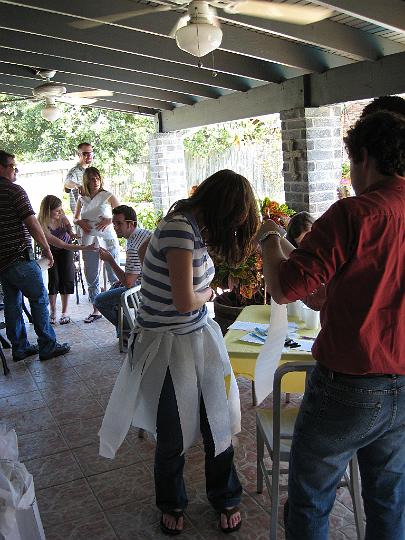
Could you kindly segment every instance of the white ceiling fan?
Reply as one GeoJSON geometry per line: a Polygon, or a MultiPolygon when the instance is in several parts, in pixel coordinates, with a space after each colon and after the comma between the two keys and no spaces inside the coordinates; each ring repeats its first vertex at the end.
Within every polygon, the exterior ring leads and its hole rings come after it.
{"type": "Polygon", "coordinates": [[[88,105],[96,102],[99,98],[113,95],[113,91],[93,90],[77,92],[67,92],[66,88],[61,84],[51,80],[57,72],[53,70],[34,70],[35,74],[45,81],[32,89],[33,97],[25,97],[2,101],[0,105],[3,106],[10,102],[23,101],[36,101],[45,100],[45,105],[41,112],[42,117],[51,122],[56,120],[60,117],[61,113],[56,104],[58,102],[63,102],[72,105],[88,105]]]}
{"type": "Polygon", "coordinates": [[[332,15],[333,11],[323,7],[315,5],[290,4],[265,0],[241,0],[237,1],[219,0],[193,0],[184,2],[184,0],[172,0],[172,4],[164,4],[153,7],[112,14],[108,16],[101,17],[96,20],[82,19],[74,21],[71,25],[80,29],[89,29],[104,24],[114,24],[131,18],[148,14],[180,9],[187,7],[187,15],[181,17],[170,35],[175,38],[179,48],[197,57],[201,57],[216,49],[220,46],[222,38],[222,31],[216,15],[215,7],[222,9],[227,13],[263,18],[300,25],[315,23],[332,15]]]}

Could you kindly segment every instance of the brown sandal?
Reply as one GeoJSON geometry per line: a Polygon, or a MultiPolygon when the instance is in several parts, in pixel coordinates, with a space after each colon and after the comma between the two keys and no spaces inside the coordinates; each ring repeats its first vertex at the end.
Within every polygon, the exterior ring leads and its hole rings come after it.
{"type": "Polygon", "coordinates": [[[219,524],[219,528],[220,528],[222,532],[227,534],[235,532],[239,530],[242,524],[242,520],[240,520],[238,524],[234,527],[230,527],[229,525],[229,521],[231,517],[235,514],[240,512],[239,508],[236,506],[230,509],[224,508],[219,513],[225,515],[227,520],[228,526],[227,528],[223,528],[221,525],[221,520],[220,518],[219,524]]]}

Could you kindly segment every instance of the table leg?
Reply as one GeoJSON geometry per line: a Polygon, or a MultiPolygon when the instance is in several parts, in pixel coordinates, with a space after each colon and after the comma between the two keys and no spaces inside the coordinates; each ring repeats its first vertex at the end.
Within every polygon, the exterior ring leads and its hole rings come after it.
{"type": "Polygon", "coordinates": [[[255,389],[255,383],[253,379],[252,381],[252,404],[254,407],[257,406],[257,399],[255,389]]]}

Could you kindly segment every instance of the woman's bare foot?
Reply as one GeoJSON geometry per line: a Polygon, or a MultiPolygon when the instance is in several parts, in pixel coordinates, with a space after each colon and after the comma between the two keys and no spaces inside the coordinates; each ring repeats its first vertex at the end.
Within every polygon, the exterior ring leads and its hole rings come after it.
{"type": "Polygon", "coordinates": [[[169,534],[176,535],[181,533],[183,529],[184,522],[183,521],[183,515],[182,510],[175,510],[166,513],[162,513],[161,522],[161,529],[165,534],[169,534]]]}
{"type": "Polygon", "coordinates": [[[223,532],[231,532],[235,531],[239,529],[241,525],[241,516],[238,507],[231,507],[229,508],[225,508],[220,514],[220,527],[223,532]]]}

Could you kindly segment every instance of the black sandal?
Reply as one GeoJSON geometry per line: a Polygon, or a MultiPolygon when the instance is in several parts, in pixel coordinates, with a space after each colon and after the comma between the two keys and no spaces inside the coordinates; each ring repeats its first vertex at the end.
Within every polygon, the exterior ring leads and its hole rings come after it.
{"type": "Polygon", "coordinates": [[[235,532],[239,530],[242,524],[242,520],[240,520],[238,524],[234,527],[230,527],[229,525],[229,521],[231,517],[235,514],[240,512],[239,508],[236,506],[230,509],[225,508],[220,511],[220,515],[221,514],[225,515],[227,520],[228,526],[227,528],[223,528],[221,525],[221,517],[219,523],[219,528],[220,528],[222,532],[227,534],[235,532]]]}
{"type": "Polygon", "coordinates": [[[178,528],[171,529],[167,527],[166,526],[163,521],[163,514],[167,514],[173,517],[176,521],[176,528],[180,518],[183,517],[183,512],[181,509],[180,511],[172,510],[173,511],[169,511],[163,512],[160,521],[160,527],[162,532],[167,535],[179,535],[182,531],[184,529],[176,529],[178,528]]]}

